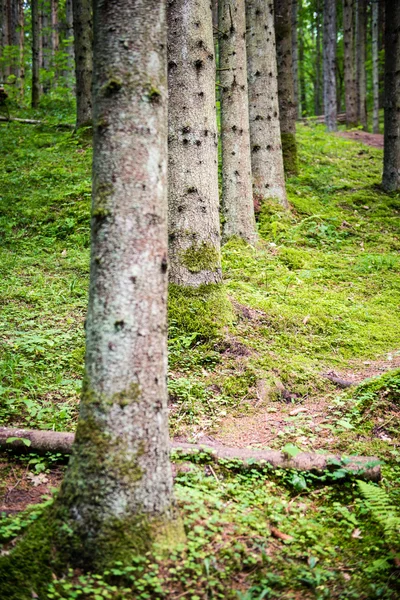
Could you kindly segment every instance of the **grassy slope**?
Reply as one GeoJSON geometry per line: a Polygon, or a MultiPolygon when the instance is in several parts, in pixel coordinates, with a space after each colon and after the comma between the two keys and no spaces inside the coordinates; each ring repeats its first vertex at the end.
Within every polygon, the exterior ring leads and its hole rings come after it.
{"type": "MultiPolygon", "coordinates": [[[[324,134],[322,128],[299,128],[301,176],[288,182],[292,215],[264,209],[259,226],[264,240],[256,250],[231,241],[224,249],[225,283],[234,307],[234,316],[219,339],[203,318],[197,319],[192,311],[202,303],[192,297],[186,311],[172,302],[170,355],[173,432],[192,434],[221,428],[226,414],[253,413],[261,387],[267,390],[262,406],[279,406],[277,391],[282,384],[302,400],[306,395],[333,392],[320,372],[346,366],[350,359],[361,365],[363,361],[400,348],[399,195],[386,196],[379,191],[381,152],[324,134]]],[[[88,278],[90,179],[90,149],[69,133],[16,125],[0,127],[1,325],[0,416],[1,422],[62,430],[74,427],[83,362],[83,330],[88,278]]],[[[201,468],[178,477],[177,491],[189,530],[189,550],[171,558],[178,571],[162,569],[171,599],[186,591],[186,598],[235,598],[234,589],[243,590],[242,598],[395,598],[397,591],[389,547],[353,482],[332,489],[316,486],[294,474],[273,476],[267,481],[255,473],[243,478],[221,470],[214,479],[201,468]],[[271,537],[267,525],[273,525],[295,537],[290,544],[271,537]]],[[[376,448],[390,460],[384,485],[394,499],[399,498],[398,452],[384,440],[376,448]]],[[[359,435],[359,413],[354,413],[354,400],[349,394],[338,402],[354,429],[341,443],[349,450],[359,435]]],[[[135,576],[133,598],[164,597],[156,589],[156,574],[144,581],[139,572],[135,576]]],[[[60,582],[57,597],[72,598],[60,582]]],[[[5,538],[9,537],[6,520],[0,531],[5,538]]],[[[284,445],[291,437],[280,436],[276,445],[284,445]]],[[[359,443],[358,452],[370,449],[359,443]]]]}

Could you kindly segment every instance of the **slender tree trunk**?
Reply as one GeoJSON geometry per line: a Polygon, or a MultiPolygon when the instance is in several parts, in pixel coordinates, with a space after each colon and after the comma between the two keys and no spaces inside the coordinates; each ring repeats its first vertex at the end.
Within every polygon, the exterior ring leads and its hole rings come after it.
{"type": "Polygon", "coordinates": [[[385,84],[384,147],[383,188],[387,191],[396,191],[400,189],[400,3],[392,0],[386,0],[385,5],[386,22],[385,33],[385,84]]]}
{"type": "Polygon", "coordinates": [[[66,19],[65,38],[66,46],[65,50],[68,56],[67,61],[67,68],[63,74],[69,88],[73,88],[73,75],[75,62],[73,36],[74,36],[73,27],[73,7],[72,9],[73,0],[66,0],[65,10],[66,12],[66,19]]]}
{"type": "Polygon", "coordinates": [[[278,91],[280,122],[283,156],[285,172],[290,175],[298,174],[297,156],[296,133],[296,106],[294,102],[294,95],[292,69],[291,0],[275,0],[275,23],[278,73],[278,91]]]}
{"type": "Polygon", "coordinates": [[[40,98],[40,14],[38,0],[31,0],[31,10],[32,32],[32,95],[31,102],[32,108],[36,108],[39,106],[40,98]]]}
{"type": "Polygon", "coordinates": [[[324,69],[324,110],[326,127],[328,131],[337,131],[337,111],[336,84],[336,75],[335,71],[336,55],[336,0],[325,0],[324,7],[323,57],[324,69]]]}
{"type": "Polygon", "coordinates": [[[358,115],[358,119],[364,130],[367,130],[366,92],[366,41],[367,19],[367,4],[366,0],[357,0],[357,12],[358,16],[357,25],[357,81],[358,115]]]}
{"type": "Polygon", "coordinates": [[[384,107],[384,89],[385,69],[384,64],[385,42],[385,0],[378,0],[378,21],[379,39],[378,43],[379,59],[379,107],[382,108],[384,107]]]}
{"type": "Polygon", "coordinates": [[[302,113],[301,100],[299,94],[298,55],[298,0],[292,0],[292,54],[293,74],[294,96],[294,100],[296,104],[297,108],[297,116],[300,120],[302,113]]]}
{"type": "Polygon", "coordinates": [[[322,92],[321,79],[322,81],[321,72],[321,22],[322,8],[321,4],[322,0],[316,0],[316,47],[315,70],[314,98],[315,114],[317,116],[322,114],[322,92]]]}
{"type": "Polygon", "coordinates": [[[76,567],[98,568],[127,554],[143,552],[150,547],[155,538],[173,534],[174,518],[171,469],[169,458],[166,375],[167,225],[167,119],[166,24],[164,0],[94,0],[94,146],[91,267],[89,305],[86,326],[86,377],[72,457],[54,510],[70,526],[57,541],[76,567]],[[80,541],[78,553],[71,545],[71,540],[80,541]]]}
{"type": "Polygon", "coordinates": [[[249,116],[245,35],[246,31],[245,8],[245,0],[219,0],[219,41],[221,112],[222,172],[222,194],[223,236],[225,240],[236,235],[250,243],[256,242],[256,233],[252,187],[249,123],[249,116]]]}
{"type": "Polygon", "coordinates": [[[253,178],[253,192],[255,204],[258,209],[264,200],[270,198],[275,199],[284,206],[288,206],[286,195],[279,116],[278,88],[275,35],[273,12],[273,1],[255,0],[247,0],[246,5],[247,35],[247,47],[250,133],[252,174],[253,178]]]}
{"type": "MultiPolygon", "coordinates": [[[[10,35],[9,31],[10,21],[10,0],[2,0],[2,42],[3,56],[6,49],[10,44],[10,35]]],[[[3,76],[5,81],[11,73],[10,62],[7,57],[3,65],[3,76]]]]}
{"type": "Polygon", "coordinates": [[[343,13],[344,45],[344,61],[345,85],[346,123],[348,127],[353,127],[357,125],[357,100],[356,85],[354,75],[354,61],[353,57],[354,53],[354,30],[353,26],[354,20],[353,0],[343,0],[343,13]]]}
{"type": "Polygon", "coordinates": [[[42,0],[41,12],[41,16],[42,60],[41,68],[46,72],[43,76],[43,91],[45,94],[49,92],[51,87],[52,77],[46,76],[50,71],[51,57],[51,24],[50,5],[48,0],[42,0]]]}
{"type": "Polygon", "coordinates": [[[51,46],[52,60],[54,65],[56,52],[58,52],[59,48],[58,13],[58,0],[51,0],[51,46]]]}
{"type": "Polygon", "coordinates": [[[93,68],[92,33],[92,0],[73,0],[74,51],[75,55],[76,87],[77,115],[76,124],[77,128],[90,125],[92,124],[92,72],[93,68]]]}
{"type": "Polygon", "coordinates": [[[197,287],[203,284],[219,283],[221,279],[218,181],[217,130],[215,102],[215,69],[211,6],[208,0],[169,0],[168,9],[169,125],[169,227],[170,281],[178,285],[197,287]]]}
{"type": "Polygon", "coordinates": [[[379,133],[379,65],[378,42],[379,37],[378,24],[378,0],[373,0],[372,3],[372,69],[373,91],[373,133],[379,133]]]}
{"type": "Polygon", "coordinates": [[[306,87],[305,74],[305,63],[304,40],[303,11],[302,0],[298,0],[299,20],[299,38],[298,42],[299,58],[298,70],[299,78],[299,87],[301,112],[301,116],[307,116],[308,112],[307,101],[306,87]]]}
{"type": "Polygon", "coordinates": [[[19,50],[18,57],[18,71],[20,94],[22,99],[24,95],[24,79],[25,75],[24,60],[24,43],[25,39],[24,28],[25,17],[24,10],[24,2],[21,0],[19,0],[18,5],[18,46],[19,50]]]}

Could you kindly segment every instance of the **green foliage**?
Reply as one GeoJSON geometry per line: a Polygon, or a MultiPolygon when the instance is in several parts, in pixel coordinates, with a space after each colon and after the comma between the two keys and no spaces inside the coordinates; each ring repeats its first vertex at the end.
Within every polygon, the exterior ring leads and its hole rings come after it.
{"type": "Polygon", "coordinates": [[[399,539],[400,541],[400,511],[394,506],[390,497],[386,491],[377,485],[376,485],[361,480],[357,482],[362,495],[367,501],[367,506],[370,509],[374,519],[378,522],[382,529],[389,544],[394,544],[400,548],[399,539]]]}

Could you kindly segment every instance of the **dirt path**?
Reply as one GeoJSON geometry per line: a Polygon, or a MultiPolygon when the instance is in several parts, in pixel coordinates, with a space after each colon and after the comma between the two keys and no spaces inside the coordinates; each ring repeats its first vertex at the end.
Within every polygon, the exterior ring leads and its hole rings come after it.
{"type": "MultiPolygon", "coordinates": [[[[343,416],[340,408],[335,402],[342,389],[333,383],[330,393],[292,401],[265,401],[250,414],[239,416],[229,416],[222,423],[217,433],[199,438],[196,443],[211,441],[225,445],[240,447],[253,447],[272,448],[282,446],[282,441],[286,443],[291,442],[306,450],[319,450],[334,451],[341,448],[343,441],[343,434],[349,433],[346,420],[343,426],[343,416]]],[[[329,375],[357,384],[366,379],[378,376],[389,370],[400,368],[400,351],[394,351],[375,361],[349,361],[348,368],[340,371],[328,371],[329,375]]],[[[389,437],[380,423],[384,421],[377,414],[374,437],[390,441],[389,437]]],[[[400,418],[400,410],[392,418],[400,418]]]]}
{"type": "Polygon", "coordinates": [[[345,131],[337,133],[338,136],[346,138],[351,140],[360,142],[372,147],[383,149],[384,142],[383,141],[383,134],[375,134],[363,131],[358,130],[356,131],[345,131]]]}

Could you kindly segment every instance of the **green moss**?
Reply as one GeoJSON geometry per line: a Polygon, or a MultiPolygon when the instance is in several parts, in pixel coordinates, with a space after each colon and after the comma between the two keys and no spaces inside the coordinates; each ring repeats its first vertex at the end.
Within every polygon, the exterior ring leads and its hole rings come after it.
{"type": "Polygon", "coordinates": [[[296,138],[295,134],[289,133],[281,133],[282,150],[283,156],[285,174],[288,176],[297,175],[298,173],[298,168],[297,147],[296,138]]]}
{"type": "Polygon", "coordinates": [[[107,81],[102,87],[100,91],[100,93],[106,96],[110,96],[117,92],[122,88],[123,82],[121,78],[116,76],[112,77],[110,77],[107,81]]]}
{"type": "Polygon", "coordinates": [[[184,334],[197,333],[200,339],[207,340],[213,339],[221,335],[225,326],[231,323],[234,317],[231,304],[228,299],[226,293],[226,288],[222,285],[203,285],[196,288],[190,288],[178,286],[174,284],[169,285],[168,309],[169,325],[173,328],[175,333],[184,334]]]}
{"type": "Polygon", "coordinates": [[[147,86],[147,91],[146,89],[147,96],[150,102],[155,103],[160,101],[162,95],[160,90],[153,85],[153,84],[149,83],[147,86]]]}
{"type": "Polygon", "coordinates": [[[183,265],[192,273],[197,273],[205,270],[214,271],[220,268],[220,254],[217,248],[211,243],[202,242],[201,244],[194,243],[192,246],[180,253],[180,258],[183,265]]]}
{"type": "Polygon", "coordinates": [[[95,218],[101,219],[105,218],[110,215],[110,207],[109,200],[112,195],[113,189],[111,184],[105,183],[101,183],[103,184],[98,184],[95,188],[93,196],[93,200],[92,217],[95,218]]]}

